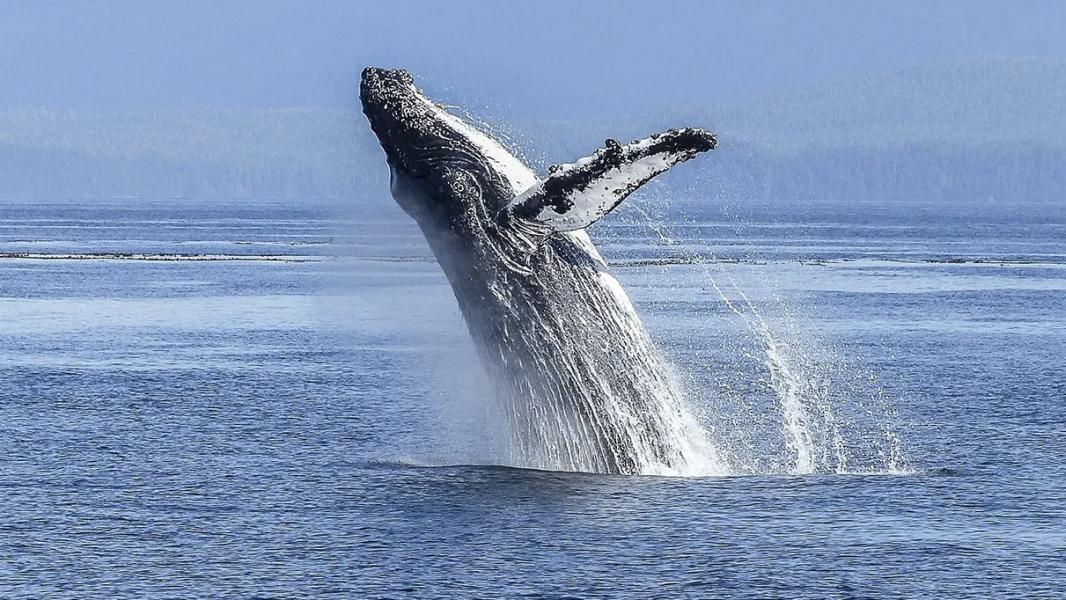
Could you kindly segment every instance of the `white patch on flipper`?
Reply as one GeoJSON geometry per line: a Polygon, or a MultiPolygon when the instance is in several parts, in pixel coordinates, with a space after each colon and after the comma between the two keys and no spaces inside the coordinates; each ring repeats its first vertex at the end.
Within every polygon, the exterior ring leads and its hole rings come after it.
{"type": "MultiPolygon", "coordinates": [[[[670,153],[659,153],[624,164],[619,168],[613,168],[594,180],[586,189],[568,194],[567,199],[573,204],[569,210],[561,214],[555,211],[552,205],[545,205],[535,219],[557,231],[567,231],[586,227],[611,211],[630,190],[634,182],[645,181],[671,168],[670,153]]],[[[520,203],[527,197],[540,191],[544,184],[542,183],[522,194],[515,202],[520,203]]],[[[574,167],[578,167],[590,159],[575,163],[574,167]]]]}
{"type": "Polygon", "coordinates": [[[507,207],[508,213],[544,231],[558,233],[587,227],[619,205],[625,198],[657,175],[666,171],[676,164],[689,160],[699,153],[714,149],[717,143],[714,135],[700,129],[671,129],[666,132],[624,145],[610,138],[606,142],[606,147],[571,164],[552,167],[548,176],[520,194],[507,207]]]}

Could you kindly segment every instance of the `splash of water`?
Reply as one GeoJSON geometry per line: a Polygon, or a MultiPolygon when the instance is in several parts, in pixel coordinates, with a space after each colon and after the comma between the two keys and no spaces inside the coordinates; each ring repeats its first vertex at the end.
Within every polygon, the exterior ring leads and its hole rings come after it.
{"type": "Polygon", "coordinates": [[[667,246],[674,245],[678,242],[667,230],[666,224],[656,219],[638,203],[633,202],[629,207],[643,218],[645,224],[657,237],[660,243],[667,246]]]}
{"type": "MultiPolygon", "coordinates": [[[[748,357],[754,360],[759,379],[772,395],[779,419],[779,428],[787,456],[777,467],[765,464],[765,457],[745,456],[728,438],[756,437],[756,432],[735,432],[733,436],[721,432],[713,438],[716,446],[733,451],[732,471],[751,473],[782,471],[798,475],[828,472],[842,474],[855,472],[899,474],[911,471],[904,456],[902,441],[894,425],[894,412],[882,386],[870,390],[868,374],[851,364],[831,345],[803,328],[788,302],[775,294],[760,303],[754,301],[742,285],[730,276],[730,294],[725,291],[705,265],[704,274],[720,301],[743,325],[743,329],[756,343],[758,352],[748,357]],[[848,439],[858,439],[859,443],[849,443],[848,439]]],[[[677,239],[661,226],[650,226],[663,244],[675,244],[677,239]]],[[[735,415],[727,421],[735,428],[752,427],[735,415]]],[[[714,255],[701,257],[700,264],[713,265],[714,255]]],[[[637,211],[649,223],[655,221],[642,209],[637,211]]]]}
{"type": "MultiPolygon", "coordinates": [[[[760,341],[763,353],[763,366],[768,374],[768,381],[780,408],[783,434],[793,460],[789,471],[794,474],[808,474],[823,470],[831,470],[841,474],[849,469],[847,447],[830,398],[830,382],[815,361],[811,360],[811,353],[798,344],[790,344],[787,337],[777,332],[744,291],[733,281],[736,294],[743,300],[743,305],[736,305],[712,278],[712,285],[725,305],[746,324],[746,328],[760,341]]],[[[795,325],[790,323],[785,329],[795,331],[795,325]]]]}

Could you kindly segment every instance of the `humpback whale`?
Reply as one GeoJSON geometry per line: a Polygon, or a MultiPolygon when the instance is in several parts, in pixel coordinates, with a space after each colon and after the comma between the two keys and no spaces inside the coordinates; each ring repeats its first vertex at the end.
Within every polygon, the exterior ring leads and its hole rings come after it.
{"type": "Polygon", "coordinates": [[[406,71],[368,67],[362,72],[360,95],[363,111],[386,156],[394,199],[416,221],[452,288],[467,329],[507,414],[512,460],[525,467],[620,474],[693,472],[695,462],[706,461],[707,440],[685,407],[681,393],[625,291],[611,274],[585,230],[646,182],[676,164],[717,147],[716,136],[698,128],[674,129],[629,143],[608,139],[603,148],[573,163],[553,166],[542,178],[488,134],[426,97],[406,71]]]}

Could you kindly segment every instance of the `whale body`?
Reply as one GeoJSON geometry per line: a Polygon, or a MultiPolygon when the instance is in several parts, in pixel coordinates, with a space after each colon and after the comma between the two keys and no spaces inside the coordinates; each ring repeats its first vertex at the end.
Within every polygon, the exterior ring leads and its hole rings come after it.
{"type": "Polygon", "coordinates": [[[584,230],[654,176],[717,145],[714,135],[699,129],[675,129],[624,145],[611,139],[596,153],[570,164],[554,166],[541,178],[492,137],[427,98],[406,71],[367,67],[362,74],[360,97],[363,110],[384,151],[391,174],[391,191],[396,201],[418,224],[450,284],[481,361],[494,384],[508,420],[512,462],[524,467],[607,473],[683,473],[692,469],[706,441],[687,411],[667,365],[642,324],[630,300],[584,230]]]}

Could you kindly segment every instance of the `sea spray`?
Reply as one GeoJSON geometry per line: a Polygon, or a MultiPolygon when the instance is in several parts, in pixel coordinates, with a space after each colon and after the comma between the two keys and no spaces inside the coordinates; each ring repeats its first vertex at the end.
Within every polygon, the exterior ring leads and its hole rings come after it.
{"type": "MultiPolygon", "coordinates": [[[[705,377],[688,377],[706,382],[689,386],[688,402],[700,416],[704,428],[715,433],[711,438],[721,454],[729,456],[730,469],[738,473],[784,472],[790,474],[872,472],[894,473],[907,471],[903,447],[895,422],[895,412],[882,387],[872,385],[873,377],[842,354],[836,346],[811,330],[796,315],[796,307],[753,267],[718,264],[713,255],[688,257],[699,266],[693,276],[709,283],[717,299],[741,324],[734,346],[739,349],[731,359],[714,367],[736,370],[731,374],[711,378],[721,384],[714,388],[707,386],[705,377]],[[776,410],[783,453],[778,455],[759,427],[756,411],[776,410]],[[770,394],[772,406],[760,405],[761,388],[770,394]],[[741,285],[733,273],[746,273],[750,278],[741,285]],[[727,394],[729,398],[707,399],[709,393],[727,394]],[[720,383],[747,380],[747,385],[720,383]],[[753,300],[752,291],[760,292],[759,299],[753,300]],[[707,405],[712,405],[714,414],[708,414],[707,405]],[[730,283],[724,289],[719,280],[730,283]]],[[[642,222],[653,231],[660,245],[677,245],[678,237],[645,210],[634,206],[642,222]]],[[[705,361],[686,361],[688,370],[698,370],[705,361]]]]}
{"type": "MultiPolygon", "coordinates": [[[[795,316],[795,309],[778,294],[766,293],[758,304],[733,277],[729,277],[732,289],[729,294],[712,279],[711,284],[721,302],[743,322],[746,334],[754,339],[760,348],[756,369],[777,404],[788,458],[780,462],[784,471],[795,474],[819,473],[884,472],[898,471],[904,463],[902,446],[894,421],[894,414],[881,386],[875,387],[868,373],[841,354],[834,345],[806,327],[795,316]]],[[[747,283],[765,289],[770,284],[747,283]]]]}

